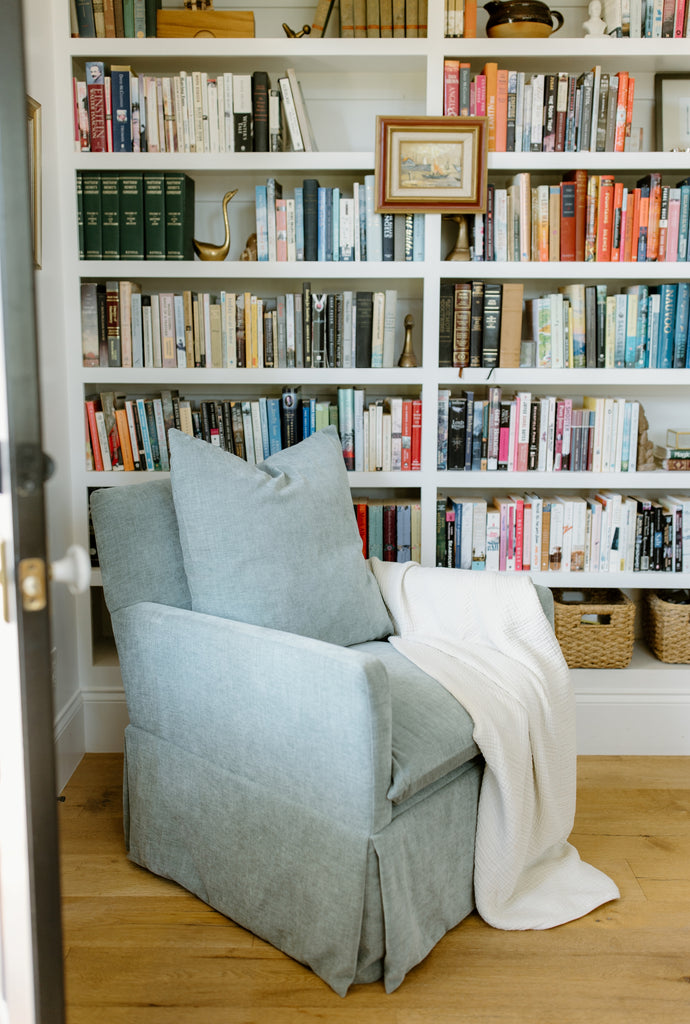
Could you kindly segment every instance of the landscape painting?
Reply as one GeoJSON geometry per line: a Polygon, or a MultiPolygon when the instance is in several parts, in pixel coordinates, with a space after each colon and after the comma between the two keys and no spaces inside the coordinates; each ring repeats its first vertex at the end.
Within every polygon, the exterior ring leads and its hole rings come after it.
{"type": "Polygon", "coordinates": [[[456,213],[484,212],[486,202],[487,138],[488,134],[486,118],[464,117],[379,117],[377,122],[376,169],[376,212],[423,212],[456,213]]]}

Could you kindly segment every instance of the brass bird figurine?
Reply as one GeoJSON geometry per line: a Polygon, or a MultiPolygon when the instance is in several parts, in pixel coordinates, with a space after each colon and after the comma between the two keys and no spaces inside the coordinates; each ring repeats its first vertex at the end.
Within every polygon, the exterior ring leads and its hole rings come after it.
{"type": "Polygon", "coordinates": [[[223,243],[219,245],[206,242],[202,242],[195,239],[193,241],[194,250],[201,260],[210,261],[220,261],[225,260],[229,252],[230,244],[230,231],[227,208],[229,202],[237,192],[237,188],[226,193],[222,201],[223,217],[225,229],[225,238],[223,243]]]}

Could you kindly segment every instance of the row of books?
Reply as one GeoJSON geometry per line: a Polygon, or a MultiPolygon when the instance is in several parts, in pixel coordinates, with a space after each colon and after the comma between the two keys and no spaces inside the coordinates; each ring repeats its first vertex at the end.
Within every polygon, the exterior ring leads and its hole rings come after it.
{"type": "Polygon", "coordinates": [[[663,183],[661,172],[650,172],[631,186],[617,180],[613,174],[589,174],[584,168],[567,172],[558,184],[532,186],[531,172],[521,172],[513,176],[505,188],[488,185],[486,214],[476,214],[472,223],[471,256],[476,261],[599,262],[682,262],[688,260],[690,229],[690,178],[681,179],[673,186],[663,183]]]}
{"type": "Polygon", "coordinates": [[[410,561],[421,562],[421,505],[418,501],[402,502],[364,498],[353,503],[365,558],[376,557],[383,561],[405,562],[410,561]]]}
{"type": "Polygon", "coordinates": [[[688,33],[688,12],[685,0],[604,0],[602,15],[606,23],[606,30],[609,35],[620,37],[641,38],[685,38],[688,33]]]}
{"type": "MultiPolygon", "coordinates": [[[[415,38],[427,35],[428,0],[338,0],[339,14],[339,35],[344,38],[415,38]]],[[[323,36],[327,28],[336,5],[335,0],[319,0],[312,25],[312,33],[318,36],[323,36]]]]}
{"type": "Polygon", "coordinates": [[[118,37],[139,38],[156,36],[156,26],[157,12],[161,5],[161,0],[75,0],[71,7],[71,35],[83,38],[114,38],[118,37]]]}
{"type": "Polygon", "coordinates": [[[524,285],[518,282],[448,281],[442,280],[440,286],[439,311],[439,365],[462,367],[517,367],[521,365],[521,347],[524,285]]]}
{"type": "Polygon", "coordinates": [[[473,76],[469,62],[447,57],[444,61],[444,89],[443,110],[445,115],[486,116],[488,121],[488,149],[497,152],[624,152],[631,133],[634,100],[635,80],[628,72],[602,73],[600,64],[580,74],[561,72],[532,74],[501,68],[494,62],[487,62],[481,72],[473,76]]]}
{"type": "Polygon", "coordinates": [[[630,285],[618,294],[607,294],[607,285],[570,284],[553,293],[526,301],[523,336],[534,341],[535,365],[540,367],[669,368],[685,368],[690,367],[688,337],[690,326],[690,285],[687,281],[654,285],[630,285]]]}
{"type": "Polygon", "coordinates": [[[285,386],[280,395],[241,400],[200,399],[195,405],[172,390],[163,390],[158,395],[130,397],[106,390],[85,399],[86,468],[95,471],[167,471],[170,467],[168,432],[171,426],[251,462],[258,462],[333,423],[339,431],[347,470],[402,472],[420,468],[421,446],[421,400],[392,397],[367,403],[362,389],[339,389],[336,401],[301,396],[300,389],[285,386]]]}
{"type": "Polygon", "coordinates": [[[217,296],[187,289],[181,292],[143,293],[139,283],[127,280],[81,283],[82,364],[86,367],[163,368],[343,367],[393,367],[397,342],[397,290],[325,293],[313,291],[310,282],[303,282],[301,291],[262,298],[250,292],[237,293],[222,291],[217,296]]]}
{"type": "Polygon", "coordinates": [[[180,172],[106,172],[76,171],[76,179],[79,258],[87,260],[166,260],[193,260],[194,212],[195,182],[190,176],[180,172]]]}
{"type": "Polygon", "coordinates": [[[338,186],[321,186],[316,178],[304,179],[302,185],[295,187],[291,196],[283,195],[283,186],[274,178],[267,179],[266,185],[255,185],[257,256],[259,261],[393,261],[396,256],[396,234],[404,229],[404,260],[424,261],[424,214],[408,214],[376,213],[374,175],[366,175],[363,182],[353,182],[351,196],[338,186]]]}
{"type": "Polygon", "coordinates": [[[524,390],[511,397],[504,396],[500,387],[488,387],[486,398],[477,396],[471,389],[455,395],[450,389],[440,389],[438,396],[438,424],[437,469],[443,470],[527,472],[636,472],[637,452],[640,415],[640,402],[630,399],[605,397],[584,397],[579,409],[570,397],[538,396],[524,390]]]}
{"type": "Polygon", "coordinates": [[[602,573],[637,572],[686,572],[690,570],[690,497],[667,495],[652,499],[603,490],[590,496],[518,494],[488,498],[471,496],[439,498],[437,502],[436,560],[438,565],[477,570],[506,571],[553,571],[602,573]]]}
{"type": "Polygon", "coordinates": [[[300,86],[292,67],[277,81],[278,89],[272,89],[268,72],[261,70],[250,74],[193,72],[182,71],[174,76],[134,73],[129,65],[112,65],[107,74],[104,62],[93,60],[86,63],[84,80],[73,77],[74,146],[78,152],[183,152],[188,153],[279,152],[288,147],[295,151],[312,151],[318,149],[300,86]]]}

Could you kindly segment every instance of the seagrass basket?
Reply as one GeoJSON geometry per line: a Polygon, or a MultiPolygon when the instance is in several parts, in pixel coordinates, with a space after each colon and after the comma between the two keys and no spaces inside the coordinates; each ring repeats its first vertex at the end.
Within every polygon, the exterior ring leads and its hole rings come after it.
{"type": "Polygon", "coordinates": [[[634,642],[635,603],[621,591],[613,588],[597,588],[577,591],[553,587],[555,632],[568,666],[572,668],[625,668],[631,660],[634,642]]]}
{"type": "Polygon", "coordinates": [[[690,603],[675,603],[664,599],[664,596],[654,592],[647,592],[644,625],[647,642],[658,659],[668,663],[690,663],[690,603]]]}

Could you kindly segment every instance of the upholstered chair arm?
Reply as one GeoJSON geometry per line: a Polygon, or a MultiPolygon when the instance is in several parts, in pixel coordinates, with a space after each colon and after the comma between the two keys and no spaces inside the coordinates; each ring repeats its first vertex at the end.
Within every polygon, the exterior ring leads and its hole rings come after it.
{"type": "Polygon", "coordinates": [[[385,795],[391,783],[391,712],[388,676],[376,657],[321,641],[155,603],[140,603],[115,611],[112,616],[131,723],[247,780],[363,830],[378,831],[391,819],[391,806],[385,795]]]}

